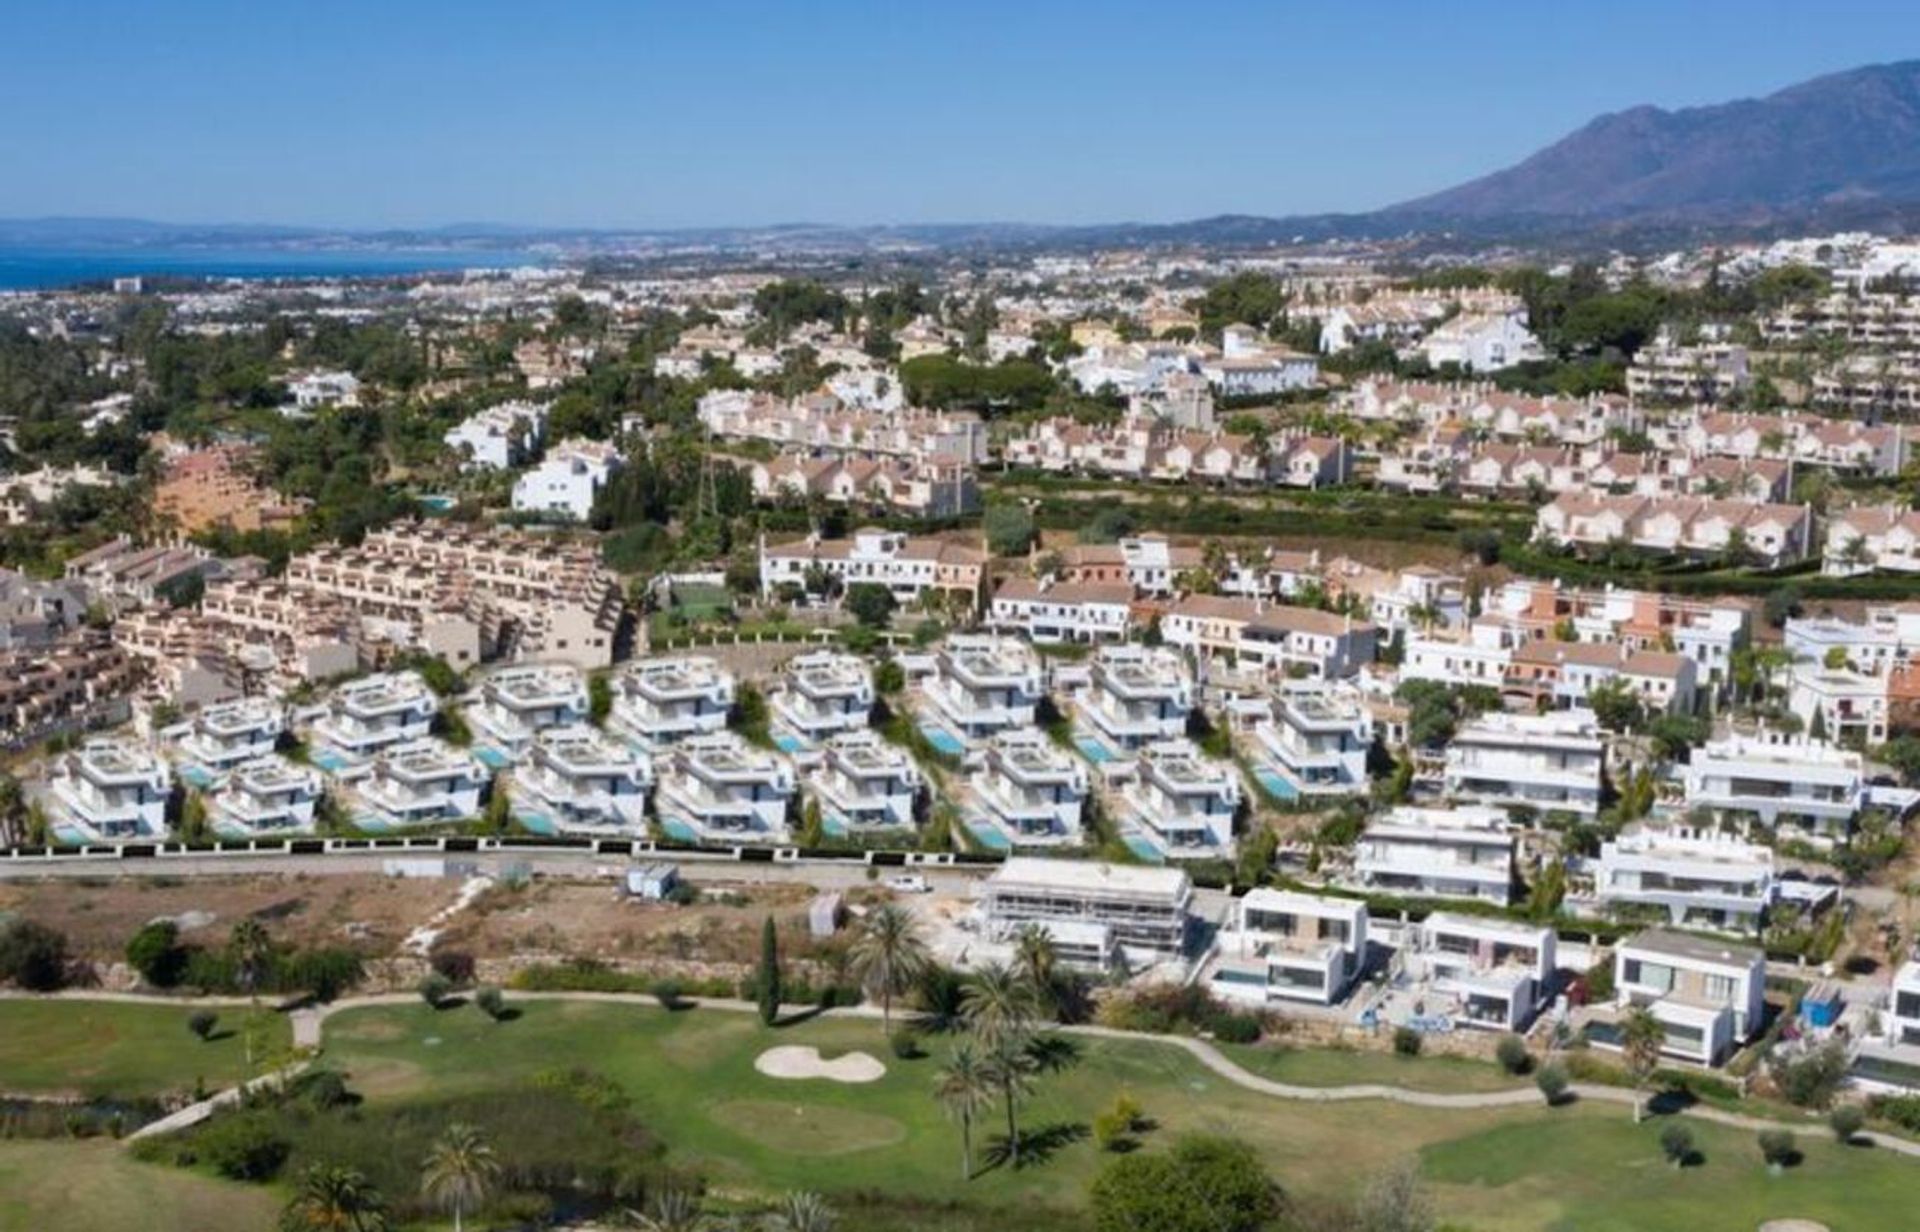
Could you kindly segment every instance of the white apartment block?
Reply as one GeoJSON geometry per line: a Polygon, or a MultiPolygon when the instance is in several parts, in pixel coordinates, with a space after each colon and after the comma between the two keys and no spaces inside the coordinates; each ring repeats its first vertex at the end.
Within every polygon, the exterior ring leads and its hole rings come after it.
{"type": "Polygon", "coordinates": [[[1503,1031],[1524,1031],[1552,990],[1556,968],[1556,935],[1550,927],[1491,918],[1436,912],[1408,930],[1408,943],[1399,956],[1404,972],[1429,1002],[1427,1013],[1436,1013],[1435,998],[1451,1008],[1446,1015],[1463,1024],[1503,1031]]]}
{"type": "Polygon", "coordinates": [[[804,787],[820,807],[823,826],[829,834],[841,836],[864,834],[879,830],[913,827],[916,823],[916,807],[923,785],[923,776],[912,756],[870,729],[835,734],[825,742],[823,758],[807,775],[804,787]]]}
{"type": "Polygon", "coordinates": [[[548,406],[521,401],[500,404],[478,411],[447,432],[443,438],[448,447],[464,458],[463,466],[474,469],[503,470],[526,464],[534,456],[544,435],[548,406]]]}
{"type": "Polygon", "coordinates": [[[1311,682],[1286,682],[1276,689],[1265,716],[1257,721],[1253,730],[1254,753],[1261,767],[1276,777],[1261,776],[1263,784],[1281,798],[1350,795],[1368,790],[1367,759],[1374,740],[1373,715],[1356,689],[1311,682]]]}
{"type": "Polygon", "coordinates": [[[871,669],[862,657],[822,649],[797,656],[785,665],[768,698],[774,740],[789,753],[816,747],[837,734],[861,731],[869,726],[876,697],[871,669]]]}
{"type": "Polygon", "coordinates": [[[494,669],[481,680],[475,699],[463,710],[483,760],[506,764],[521,758],[531,749],[535,736],[546,729],[582,723],[588,718],[589,704],[585,678],[578,669],[565,665],[528,665],[494,669]]]}
{"type": "Polygon", "coordinates": [[[1789,618],[1783,630],[1785,646],[1797,659],[1823,664],[1830,650],[1839,648],[1852,668],[1868,675],[1885,675],[1889,670],[1907,667],[1920,647],[1920,604],[1885,604],[1869,606],[1856,622],[1837,617],[1789,618]]]}
{"type": "Polygon", "coordinates": [[[1565,711],[1539,715],[1488,713],[1462,724],[1447,748],[1444,787],[1448,796],[1485,805],[1526,806],[1545,812],[1566,812],[1590,817],[1598,812],[1606,747],[1590,711],[1565,711]]]}
{"type": "Polygon", "coordinates": [[[1152,962],[1183,957],[1189,941],[1193,891],[1186,873],[1178,869],[1115,865],[1088,861],[1010,857],[981,884],[981,907],[988,935],[1008,940],[1024,925],[1090,924],[1105,930],[1110,941],[1130,957],[1152,962]]]}
{"type": "Polygon", "coordinates": [[[1669,829],[1641,826],[1603,844],[1595,870],[1595,896],[1603,906],[1654,907],[1666,912],[1673,927],[1757,934],[1774,896],[1774,864],[1771,850],[1717,831],[1679,827],[1669,829]]]}
{"type": "Polygon", "coordinates": [[[1121,789],[1122,810],[1164,856],[1177,859],[1230,857],[1234,847],[1234,823],[1243,801],[1241,777],[1236,764],[1207,759],[1191,741],[1183,738],[1150,744],[1139,750],[1134,777],[1121,789]]]}
{"type": "Polygon", "coordinates": [[[608,719],[609,730],[645,748],[659,748],[687,738],[722,732],[736,697],[734,676],[709,657],[688,655],[646,659],[626,665],[612,678],[613,700],[608,719]]]}
{"type": "Polygon", "coordinates": [[[1003,731],[1032,727],[1044,688],[1041,666],[1029,647],[1020,641],[988,635],[956,634],[949,636],[935,655],[935,673],[921,685],[919,715],[922,726],[944,731],[967,749],[1003,731]]]}
{"type": "Polygon", "coordinates": [[[1810,838],[1845,839],[1867,795],[1864,757],[1826,742],[1790,737],[1773,738],[1731,735],[1694,750],[1681,771],[1686,810],[1706,809],[1722,820],[1752,820],[1771,832],[1791,828],[1810,838]]]}
{"type": "Polygon", "coordinates": [[[790,837],[789,811],[797,786],[794,769],[786,758],[748,744],[735,733],[724,731],[690,737],[673,746],[658,765],[655,810],[667,838],[688,842],[785,842],[790,837]]]}
{"type": "Polygon", "coordinates": [[[1416,634],[1406,639],[1400,675],[1405,680],[1428,680],[1451,685],[1482,685],[1498,689],[1504,685],[1517,648],[1525,642],[1524,632],[1504,621],[1485,618],[1473,621],[1462,634],[1416,634]]]}
{"type": "Polygon", "coordinates": [[[1627,392],[1634,398],[1668,402],[1717,403],[1750,385],[1747,348],[1719,339],[1684,345],[1663,332],[1654,342],[1637,352],[1627,372],[1627,392]]]}
{"type": "Polygon", "coordinates": [[[1661,930],[1650,930],[1623,941],[1615,950],[1615,980],[1619,1008],[1638,1007],[1648,1010],[1665,1030],[1664,1052],[1682,1060],[1716,1066],[1760,1029],[1764,1018],[1765,955],[1758,949],[1661,930]]]}
{"type": "Polygon", "coordinates": [[[266,754],[233,766],[207,796],[207,814],[211,830],[222,838],[243,839],[311,831],[323,789],[323,777],[311,767],[296,764],[276,754],[266,754]]]}
{"type": "Polygon", "coordinates": [[[315,748],[314,761],[333,773],[360,766],[384,749],[427,736],[438,711],[438,699],[415,671],[373,674],[337,686],[326,700],[327,711],[313,722],[311,732],[315,748]]]}
{"type": "Polygon", "coordinates": [[[997,630],[1022,633],[1035,643],[1091,643],[1123,641],[1131,629],[1132,588],[1125,583],[1059,582],[1050,576],[1039,579],[1012,577],[1002,581],[989,604],[988,625],[997,630]]]}
{"type": "MultiPolygon", "coordinates": [[[[182,762],[216,776],[239,764],[273,752],[287,727],[286,709],[280,702],[262,697],[250,697],[206,706],[193,716],[190,729],[177,743],[182,762]]],[[[191,781],[194,775],[182,774],[191,781]]]]}
{"type": "Polygon", "coordinates": [[[375,756],[367,776],[355,786],[364,810],[354,819],[361,829],[377,831],[468,819],[480,814],[482,795],[491,777],[478,758],[437,738],[427,737],[384,746],[375,756]]]}
{"type": "Polygon", "coordinates": [[[1397,894],[1422,897],[1476,899],[1500,905],[1510,902],[1514,886],[1515,840],[1505,813],[1491,808],[1437,808],[1401,806],[1368,824],[1356,846],[1353,873],[1358,885],[1397,894]]]}
{"type": "Polygon", "coordinates": [[[587,522],[599,492],[624,462],[617,448],[609,443],[573,438],[552,447],[541,462],[521,475],[515,482],[511,498],[513,511],[542,515],[573,523],[587,522]]]}
{"type": "Polygon", "coordinates": [[[60,755],[51,768],[45,802],[51,836],[55,843],[72,845],[162,840],[168,832],[167,810],[174,786],[167,763],[135,741],[104,737],[86,740],[77,750],[60,755]]]}
{"type": "Polygon", "coordinates": [[[782,545],[759,547],[762,596],[772,599],[785,587],[806,588],[809,574],[817,570],[845,587],[866,583],[886,586],[899,601],[916,602],[933,590],[963,596],[971,608],[977,607],[984,586],[986,557],[980,550],[944,539],[911,537],[899,532],[865,528],[842,540],[821,540],[816,537],[782,545]]]}
{"type": "Polygon", "coordinates": [[[1087,768],[1081,760],[1063,750],[1036,728],[1007,731],[988,740],[982,758],[967,780],[974,807],[972,820],[1003,836],[1009,847],[1077,844],[1082,836],[1082,811],[1090,789],[1087,768]]]}
{"type": "Polygon", "coordinates": [[[1195,701],[1193,678],[1180,654],[1169,649],[1125,644],[1100,647],[1093,657],[1088,671],[1088,686],[1075,708],[1075,717],[1084,730],[1106,748],[1117,753],[1129,752],[1147,744],[1183,736],[1195,701]]]}
{"type": "Polygon", "coordinates": [[[585,724],[542,728],[511,772],[510,809],[521,826],[536,834],[639,834],[643,831],[645,802],[653,780],[650,755],[585,724]]]}
{"type": "Polygon", "coordinates": [[[1219,997],[1263,1007],[1287,1001],[1329,1006],[1340,1002],[1365,965],[1367,950],[1367,912],[1362,901],[1257,887],[1233,903],[1231,920],[1218,936],[1218,954],[1211,968],[1208,987],[1219,997]]]}

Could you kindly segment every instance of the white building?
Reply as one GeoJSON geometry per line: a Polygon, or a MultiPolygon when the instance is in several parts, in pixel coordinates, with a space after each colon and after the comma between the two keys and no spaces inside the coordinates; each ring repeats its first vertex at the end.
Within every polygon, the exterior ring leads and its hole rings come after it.
{"type": "Polygon", "coordinates": [[[1526,806],[1545,812],[1565,812],[1588,816],[1598,813],[1605,748],[1591,712],[1565,711],[1541,715],[1488,713],[1462,724],[1446,750],[1445,790],[1449,796],[1482,804],[1526,806]]]}
{"type": "Polygon", "coordinates": [[[137,742],[112,738],[89,739],[77,750],[59,756],[51,773],[46,803],[50,833],[56,843],[73,845],[160,840],[167,835],[167,807],[174,786],[168,765],[137,742]]]}
{"type": "Polygon", "coordinates": [[[1038,659],[1024,642],[989,635],[957,634],[948,637],[935,657],[935,672],[921,687],[921,722],[929,737],[944,752],[958,754],[999,733],[1012,729],[1032,727],[1036,720],[1036,708],[1045,690],[1038,659]]]}
{"type": "Polygon", "coordinates": [[[535,735],[547,729],[586,722],[589,708],[586,680],[578,669],[567,665],[527,665],[509,666],[489,672],[481,682],[477,697],[463,711],[476,739],[476,751],[483,761],[505,765],[523,756],[531,749],[535,735]]]}
{"type": "Polygon", "coordinates": [[[1328,1006],[1339,1003],[1364,967],[1367,953],[1367,914],[1363,901],[1257,887],[1233,902],[1231,920],[1218,936],[1219,954],[1211,968],[1208,987],[1219,997],[1261,1006],[1288,1001],[1328,1006]]]}
{"type": "Polygon", "coordinates": [[[1889,707],[1888,677],[1868,675],[1848,668],[1826,668],[1823,664],[1796,662],[1791,666],[1787,702],[1789,710],[1800,719],[1809,735],[1837,742],[1855,738],[1870,746],[1886,743],[1888,735],[1889,707]]]}
{"type": "Polygon", "coordinates": [[[524,465],[534,457],[544,436],[548,407],[544,404],[515,401],[492,406],[475,413],[447,432],[443,438],[448,447],[464,457],[463,466],[478,469],[501,470],[524,465]]]}
{"type": "Polygon", "coordinates": [[[1264,716],[1255,723],[1253,735],[1261,782],[1269,792],[1282,799],[1353,794],[1368,790],[1367,759],[1374,740],[1372,713],[1357,690],[1316,682],[1287,682],[1278,686],[1264,716]]]}
{"type": "Polygon", "coordinates": [[[1616,948],[1615,977],[1619,1009],[1646,1008],[1665,1030],[1664,1052],[1683,1060],[1717,1066],[1763,1026],[1765,963],[1761,950],[1660,930],[1649,930],[1624,941],[1616,948]]]}
{"type": "Polygon", "coordinates": [[[872,673],[864,658],[828,650],[807,652],[789,661],[768,697],[774,741],[789,753],[811,748],[836,735],[868,728],[875,699],[872,673]]]}
{"type": "Polygon", "coordinates": [[[1054,744],[1043,732],[1029,728],[1005,732],[991,739],[968,782],[975,809],[972,821],[998,835],[1007,847],[1077,843],[1081,837],[1082,811],[1090,787],[1086,765],[1054,744]]]}
{"type": "Polygon", "coordinates": [[[869,728],[832,735],[825,743],[823,759],[808,775],[804,786],[819,804],[825,831],[839,837],[892,828],[912,827],[917,823],[916,807],[923,785],[923,775],[911,755],[869,728]]]}
{"type": "Polygon", "coordinates": [[[1118,582],[1058,582],[1050,576],[1039,579],[1012,577],[1004,580],[994,594],[989,607],[989,624],[995,629],[1022,633],[1035,643],[1094,643],[1125,640],[1131,626],[1132,586],[1118,582]]]}
{"type": "Polygon", "coordinates": [[[233,766],[207,798],[208,821],[213,831],[223,838],[241,839],[309,831],[313,827],[317,805],[323,793],[322,776],[311,767],[295,764],[276,754],[263,755],[233,766]]]}
{"type": "Polygon", "coordinates": [[[985,578],[986,555],[977,548],[939,538],[914,538],[899,532],[864,527],[845,540],[822,540],[815,537],[776,546],[760,545],[761,594],[770,599],[784,588],[804,588],[815,571],[844,588],[863,583],[886,586],[900,602],[914,602],[935,591],[964,597],[969,611],[977,610],[985,578]]]}
{"type": "MultiPolygon", "coordinates": [[[[1106,938],[1130,957],[1150,962],[1182,957],[1186,951],[1191,920],[1192,888],[1187,875],[1178,869],[1125,866],[1085,861],[1010,857],[981,884],[981,904],[988,935],[1008,940],[1026,925],[1088,924],[1106,930],[1106,938]]],[[[1086,948],[1097,953],[1103,947],[1097,939],[1086,948]]]]}
{"type": "Polygon", "coordinates": [[[1774,896],[1774,864],[1772,850],[1712,829],[1637,827],[1604,844],[1595,871],[1595,896],[1605,906],[1650,906],[1666,911],[1673,927],[1756,933],[1774,896]]]}
{"type": "Polygon", "coordinates": [[[710,657],[689,655],[648,659],[626,665],[612,680],[614,698],[608,718],[609,729],[647,748],[658,748],[688,737],[718,733],[724,729],[735,698],[735,678],[710,657]]]}
{"type": "Polygon", "coordinates": [[[513,816],[525,828],[536,834],[638,834],[643,830],[645,802],[653,780],[650,756],[589,726],[579,725],[543,728],[532,739],[529,750],[512,771],[510,797],[513,816]]]}
{"type": "MultiPolygon", "coordinates": [[[[1464,1024],[1506,1031],[1524,1031],[1552,989],[1556,965],[1556,935],[1550,927],[1491,918],[1436,912],[1408,930],[1409,944],[1401,956],[1407,974],[1430,1002],[1437,997],[1451,1001],[1450,1017],[1464,1024]]],[[[1435,1013],[1437,1008],[1430,1003],[1426,1012],[1435,1013]]]]}
{"type": "Polygon", "coordinates": [[[541,514],[583,524],[591,515],[596,496],[624,462],[617,448],[609,443],[573,438],[556,444],[541,462],[517,478],[512,495],[512,507],[516,512],[541,514]]]}
{"type": "Polygon", "coordinates": [[[723,731],[690,737],[676,744],[659,764],[655,809],[666,837],[685,842],[785,842],[790,836],[788,812],[797,787],[793,767],[785,758],[748,744],[735,733],[723,731]]]}
{"type": "Polygon", "coordinates": [[[1183,658],[1171,649],[1124,644],[1099,648],[1091,661],[1088,687],[1075,709],[1075,717],[1089,735],[1109,752],[1127,753],[1147,744],[1183,736],[1194,701],[1194,683],[1183,658]]]}
{"type": "Polygon", "coordinates": [[[1449,809],[1402,806],[1368,824],[1355,847],[1354,877],[1361,886],[1410,896],[1476,899],[1501,905],[1508,903],[1513,892],[1515,841],[1504,812],[1490,808],[1449,809]]]}
{"type": "Polygon", "coordinates": [[[1140,750],[1135,774],[1122,790],[1122,804],[1128,815],[1166,858],[1230,858],[1234,845],[1234,823],[1242,804],[1242,787],[1238,768],[1232,762],[1217,762],[1205,757],[1191,741],[1183,738],[1149,744],[1140,750]]]}
{"type": "Polygon", "coordinates": [[[1863,756],[1825,743],[1796,738],[1763,738],[1735,735],[1712,741],[1692,752],[1688,762],[1680,768],[1687,810],[1706,809],[1725,819],[1751,818],[1770,831],[1785,825],[1802,831],[1802,837],[1829,839],[1846,837],[1867,793],[1863,756]]]}
{"type": "Polygon", "coordinates": [[[1526,314],[1522,312],[1463,313],[1432,331],[1418,347],[1431,366],[1457,365],[1473,373],[1489,372],[1544,358],[1544,352],[1538,340],[1528,329],[1526,314]]]}
{"type": "Polygon", "coordinates": [[[1894,978],[1886,1022],[1886,1035],[1889,1041],[1897,1045],[1920,1046],[1920,961],[1910,959],[1899,968],[1894,978]]]}
{"type": "Polygon", "coordinates": [[[357,785],[357,793],[368,810],[355,818],[361,829],[380,830],[463,820],[479,815],[482,795],[491,775],[476,757],[433,736],[386,746],[376,755],[366,778],[357,785]]]}
{"type": "Polygon", "coordinates": [[[416,671],[372,674],[337,686],[327,700],[328,711],[312,723],[315,763],[333,773],[362,764],[385,748],[428,735],[438,708],[438,700],[416,671]]]}
{"type": "MultiPolygon", "coordinates": [[[[273,752],[286,726],[286,709],[281,703],[264,697],[247,697],[203,707],[193,718],[191,729],[179,742],[179,751],[184,761],[210,775],[217,775],[241,763],[273,752]]],[[[191,782],[195,776],[191,773],[182,775],[191,782]]]]}

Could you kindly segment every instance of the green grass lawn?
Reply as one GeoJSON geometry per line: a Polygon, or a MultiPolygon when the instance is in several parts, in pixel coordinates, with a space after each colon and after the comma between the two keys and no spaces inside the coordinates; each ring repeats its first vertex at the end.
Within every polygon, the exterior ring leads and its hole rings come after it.
{"type": "Polygon", "coordinates": [[[271,1190],[213,1180],[188,1171],[137,1162],[116,1142],[99,1140],[0,1141],[0,1232],[91,1232],[108,1229],[151,1229],[163,1232],[261,1232],[274,1226],[281,1198],[271,1190]]]}
{"type": "MultiPolygon", "coordinates": [[[[0,1092],[137,1098],[191,1090],[200,1079],[210,1088],[224,1087],[249,1076],[241,1033],[247,1007],[222,1008],[214,1037],[203,1042],[188,1031],[189,1007],[68,1000],[6,1000],[0,1000],[0,1092]]],[[[282,1050],[290,1044],[290,1027],[283,1015],[267,1013],[265,1019],[273,1050],[282,1050]]]]}
{"type": "Polygon", "coordinates": [[[1406,1057],[1384,1052],[1320,1048],[1289,1048],[1223,1044],[1215,1046],[1249,1072],[1274,1081],[1301,1086],[1324,1087],[1365,1084],[1384,1084],[1433,1093],[1468,1093],[1506,1090],[1530,1086],[1530,1078],[1510,1076],[1493,1063],[1458,1056],[1406,1057]]]}

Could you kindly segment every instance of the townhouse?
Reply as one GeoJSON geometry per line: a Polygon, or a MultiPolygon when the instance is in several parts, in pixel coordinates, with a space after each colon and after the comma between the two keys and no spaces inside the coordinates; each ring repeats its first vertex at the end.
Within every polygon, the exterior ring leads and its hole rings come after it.
{"type": "Polygon", "coordinates": [[[1289,1002],[1328,1006],[1338,1004],[1365,968],[1368,952],[1367,911],[1359,900],[1257,887],[1232,903],[1230,919],[1217,938],[1218,952],[1208,972],[1208,988],[1221,998],[1262,1007],[1289,1002]]]}
{"type": "Polygon", "coordinates": [[[526,754],[518,759],[511,772],[509,797],[512,816],[525,829],[535,834],[637,835],[643,832],[645,803],[653,783],[651,756],[627,743],[583,723],[542,727],[531,737],[526,754]]]}
{"type": "Polygon", "coordinates": [[[970,412],[904,409],[883,413],[853,409],[837,396],[814,396],[785,400],[758,392],[718,390],[702,396],[697,411],[699,421],[718,439],[759,441],[815,457],[897,459],[914,464],[943,460],[972,470],[989,459],[986,422],[970,412]]]}
{"type": "Polygon", "coordinates": [[[869,508],[914,517],[940,519],[962,516],[980,509],[980,491],[975,470],[942,455],[923,460],[853,457],[817,457],[788,453],[767,461],[754,461],[747,466],[747,476],[756,499],[763,502],[822,500],[835,504],[869,508]]]}
{"type": "Polygon", "coordinates": [[[17,749],[57,732],[79,730],[125,719],[129,713],[128,698],[142,682],[142,666],[98,631],[82,628],[62,636],[50,645],[0,650],[0,744],[17,749]]]}
{"type": "Polygon", "coordinates": [[[736,691],[734,676],[713,659],[704,656],[684,655],[646,659],[627,664],[611,678],[613,697],[607,720],[608,729],[644,749],[656,749],[691,737],[717,734],[725,729],[736,691]]]}
{"type": "Polygon", "coordinates": [[[1854,506],[1829,513],[1822,555],[1822,572],[1831,576],[1850,576],[1880,571],[1896,573],[1920,573],[1920,512],[1901,506],[1854,506]]]}
{"type": "Polygon", "coordinates": [[[1576,493],[1560,495],[1536,512],[1536,536],[1556,546],[1592,549],[1624,545],[1658,553],[1703,558],[1733,553],[1770,568],[1803,558],[1811,547],[1812,524],[1811,509],[1804,505],[1684,498],[1616,497],[1576,493]]]}
{"type": "Polygon", "coordinates": [[[1527,807],[1550,813],[1561,812],[1590,817],[1598,813],[1606,748],[1590,711],[1567,711],[1538,715],[1498,712],[1483,714],[1462,724],[1445,750],[1444,790],[1449,796],[1486,805],[1527,807]]]}
{"type": "Polygon", "coordinates": [[[1618,687],[1639,700],[1649,714],[1692,714],[1697,704],[1697,669],[1693,659],[1676,653],[1632,649],[1616,644],[1535,639],[1523,642],[1514,651],[1508,666],[1505,688],[1511,693],[1557,708],[1583,707],[1595,689],[1618,687]]]}
{"type": "MultiPolygon", "coordinates": [[[[1758,1031],[1764,1023],[1765,956],[1760,949],[1663,930],[1648,930],[1623,941],[1615,948],[1616,1009],[1642,1008],[1649,1012],[1664,1030],[1662,1053],[1692,1063],[1718,1066],[1758,1031]]],[[[1602,1032],[1595,1042],[1614,1043],[1612,1035],[1602,1032]]]]}
{"type": "Polygon", "coordinates": [[[1564,586],[1557,581],[1514,579],[1486,597],[1485,612],[1510,622],[1535,640],[1554,636],[1559,629],[1570,628],[1578,642],[1615,643],[1632,650],[1672,651],[1694,662],[1696,683],[1723,684],[1728,678],[1733,654],[1751,641],[1752,610],[1738,599],[1699,599],[1623,588],[1584,589],[1564,586]]]}
{"type": "Polygon", "coordinates": [[[1220,657],[1274,671],[1301,672],[1321,679],[1349,676],[1375,657],[1376,631],[1371,625],[1315,609],[1269,604],[1260,599],[1194,594],[1176,600],[1161,617],[1161,634],[1167,644],[1206,658],[1220,657]]]}
{"type": "Polygon", "coordinates": [[[1502,906],[1512,900],[1515,876],[1515,839],[1504,811],[1485,807],[1444,808],[1399,806],[1368,823],[1354,849],[1353,876],[1358,886],[1418,897],[1477,899],[1502,906]]]}
{"type": "Polygon", "coordinates": [[[842,540],[822,540],[815,536],[774,547],[761,543],[759,556],[762,595],[770,600],[781,594],[805,594],[810,590],[809,579],[828,579],[843,589],[860,583],[886,586],[899,601],[918,601],[932,593],[948,594],[972,611],[980,606],[986,578],[986,554],[979,549],[946,539],[911,537],[899,532],[865,528],[842,540]]]}
{"type": "Polygon", "coordinates": [[[1116,582],[1062,582],[1049,575],[1041,578],[1011,577],[1003,580],[990,601],[987,624],[996,630],[1021,633],[1034,643],[1091,643],[1124,641],[1131,629],[1132,586],[1116,582]]]}
{"type": "Polygon", "coordinates": [[[656,760],[655,809],[666,837],[680,842],[785,842],[791,837],[790,814],[797,789],[795,770],[785,757],[752,746],[731,731],[689,736],[674,745],[656,760]]]}
{"type": "Polygon", "coordinates": [[[1767,458],[1854,475],[1897,476],[1907,461],[1907,440],[1901,424],[1880,424],[1808,414],[1772,414],[1702,410],[1685,417],[1678,426],[1678,444],[1693,455],[1715,455],[1748,460],[1767,458]]]}

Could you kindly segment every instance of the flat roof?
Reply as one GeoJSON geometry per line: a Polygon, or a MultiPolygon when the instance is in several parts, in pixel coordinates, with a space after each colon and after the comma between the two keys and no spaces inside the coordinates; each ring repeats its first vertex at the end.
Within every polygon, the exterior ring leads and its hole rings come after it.
{"type": "Polygon", "coordinates": [[[1622,942],[1622,948],[1645,951],[1703,962],[1749,965],[1763,959],[1763,953],[1757,948],[1660,929],[1655,929],[1636,934],[1622,942]]]}
{"type": "Polygon", "coordinates": [[[1177,897],[1187,893],[1190,881],[1185,871],[1176,868],[1118,865],[1104,862],[1048,859],[1036,857],[1009,857],[989,879],[992,884],[1022,884],[1073,890],[1177,897]]]}

